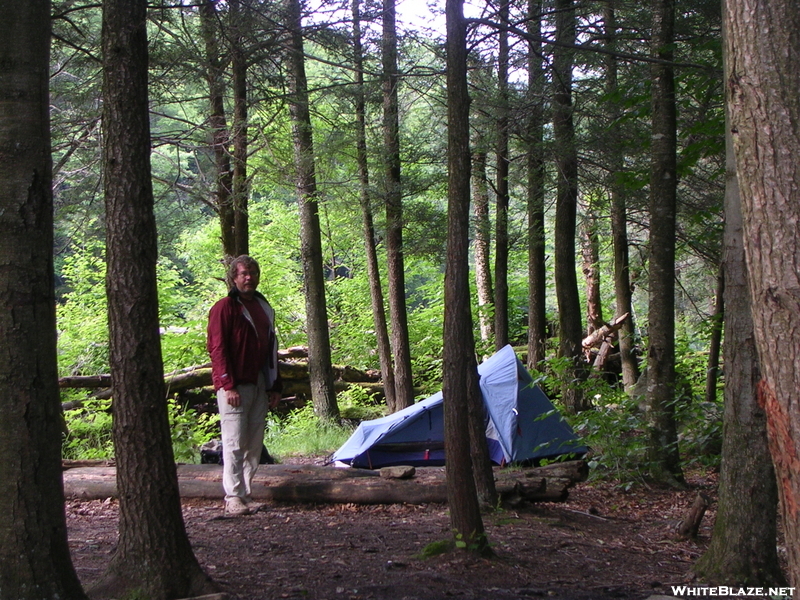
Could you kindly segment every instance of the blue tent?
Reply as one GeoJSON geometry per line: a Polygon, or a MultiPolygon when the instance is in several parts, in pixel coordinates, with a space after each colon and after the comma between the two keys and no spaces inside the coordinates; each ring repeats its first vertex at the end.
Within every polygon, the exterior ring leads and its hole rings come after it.
{"type": "MultiPolygon", "coordinates": [[[[536,460],[572,453],[583,455],[587,450],[576,437],[574,433],[517,358],[511,346],[506,346],[479,366],[480,386],[487,413],[487,438],[491,460],[498,464],[536,460]]],[[[439,393],[389,416],[362,422],[349,439],[332,455],[331,460],[363,468],[378,468],[392,465],[437,466],[444,464],[443,393],[439,393]]]]}

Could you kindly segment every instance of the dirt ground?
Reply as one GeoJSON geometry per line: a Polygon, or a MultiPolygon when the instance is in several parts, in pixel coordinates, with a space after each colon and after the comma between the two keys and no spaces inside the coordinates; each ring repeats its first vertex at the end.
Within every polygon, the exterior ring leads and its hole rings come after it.
{"type": "MultiPolygon", "coordinates": [[[[499,511],[483,518],[495,556],[489,559],[473,558],[456,551],[423,559],[421,552],[433,542],[450,539],[448,509],[442,505],[301,505],[273,504],[254,515],[224,518],[221,501],[184,501],[184,516],[191,541],[201,564],[231,597],[240,600],[286,599],[337,600],[436,600],[452,597],[501,600],[543,597],[557,599],[642,599],[655,594],[671,595],[670,585],[689,582],[690,567],[708,544],[716,505],[706,514],[697,541],[675,541],[673,531],[699,490],[715,497],[716,485],[713,474],[690,477],[691,490],[685,491],[639,487],[627,493],[607,484],[582,483],[574,487],[566,503],[539,503],[499,511]]],[[[117,533],[117,503],[111,499],[104,501],[67,501],[67,522],[74,563],[85,587],[98,579],[114,549],[117,533]]]]}

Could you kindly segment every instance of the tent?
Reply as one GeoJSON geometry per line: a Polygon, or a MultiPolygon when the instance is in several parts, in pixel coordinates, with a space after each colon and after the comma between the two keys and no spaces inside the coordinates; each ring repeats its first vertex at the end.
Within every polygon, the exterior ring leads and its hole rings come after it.
{"type": "MultiPolygon", "coordinates": [[[[517,358],[511,346],[506,346],[479,366],[480,386],[487,414],[487,438],[491,460],[498,465],[551,458],[565,454],[584,454],[587,450],[517,358]]],[[[444,428],[442,391],[433,396],[386,417],[362,422],[349,439],[329,459],[362,468],[378,468],[392,465],[439,466],[444,464],[444,428]]]]}

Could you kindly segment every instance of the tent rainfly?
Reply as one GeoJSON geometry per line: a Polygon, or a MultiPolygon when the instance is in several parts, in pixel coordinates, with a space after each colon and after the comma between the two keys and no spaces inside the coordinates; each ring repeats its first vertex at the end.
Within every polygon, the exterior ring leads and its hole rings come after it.
{"type": "MultiPolygon", "coordinates": [[[[507,345],[479,366],[480,386],[487,414],[487,438],[491,460],[497,464],[528,462],[569,454],[583,455],[587,450],[517,358],[512,347],[507,345]]],[[[444,428],[442,391],[407,408],[382,418],[362,422],[349,439],[329,459],[355,467],[374,469],[392,465],[439,466],[444,465],[444,428]]]]}

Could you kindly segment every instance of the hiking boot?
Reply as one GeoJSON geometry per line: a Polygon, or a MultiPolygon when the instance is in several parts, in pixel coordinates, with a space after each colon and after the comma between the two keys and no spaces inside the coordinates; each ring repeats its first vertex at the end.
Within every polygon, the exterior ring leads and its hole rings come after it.
{"type": "Polygon", "coordinates": [[[265,504],[260,502],[255,501],[251,496],[246,496],[243,500],[248,509],[253,513],[257,512],[265,507],[265,504]]]}
{"type": "Polygon", "coordinates": [[[233,497],[225,501],[225,514],[229,516],[235,516],[248,515],[253,512],[245,503],[243,499],[239,497],[233,497]]]}

